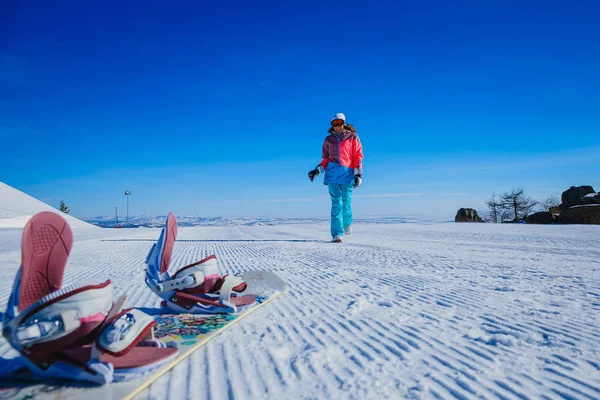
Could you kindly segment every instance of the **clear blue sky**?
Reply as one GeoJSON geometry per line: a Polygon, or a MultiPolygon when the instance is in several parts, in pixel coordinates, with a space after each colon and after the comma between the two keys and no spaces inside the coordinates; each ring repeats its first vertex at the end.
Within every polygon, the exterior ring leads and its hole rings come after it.
{"type": "Polygon", "coordinates": [[[147,1],[143,2],[31,1],[8,0],[0,5],[0,180],[56,207],[62,198],[77,216],[110,215],[115,205],[125,210],[124,189],[132,190],[130,213],[220,216],[328,216],[328,194],[321,182],[309,183],[306,173],[320,161],[321,147],[331,115],[341,111],[356,126],[364,146],[364,186],[355,192],[355,215],[420,215],[452,219],[459,206],[480,208],[491,193],[521,187],[534,198],[560,193],[572,185],[590,184],[600,191],[600,3],[596,1],[322,1],[147,1]]]}

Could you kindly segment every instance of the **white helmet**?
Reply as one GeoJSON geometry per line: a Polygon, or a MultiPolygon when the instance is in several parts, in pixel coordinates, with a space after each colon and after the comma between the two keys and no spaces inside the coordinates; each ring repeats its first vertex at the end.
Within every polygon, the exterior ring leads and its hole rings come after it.
{"type": "Polygon", "coordinates": [[[330,120],[332,121],[336,120],[340,120],[344,121],[344,123],[346,122],[346,118],[344,114],[345,113],[336,113],[334,117],[330,120]]]}

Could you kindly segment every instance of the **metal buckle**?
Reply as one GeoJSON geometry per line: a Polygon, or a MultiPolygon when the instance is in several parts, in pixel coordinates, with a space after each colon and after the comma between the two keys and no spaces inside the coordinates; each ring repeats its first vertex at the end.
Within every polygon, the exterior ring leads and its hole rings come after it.
{"type": "Polygon", "coordinates": [[[27,344],[38,341],[41,339],[48,339],[59,334],[64,332],[64,323],[61,315],[51,318],[36,318],[27,323],[20,326],[16,331],[16,339],[22,346],[27,347],[27,344]]]}
{"type": "Polygon", "coordinates": [[[113,343],[117,342],[124,339],[127,334],[135,324],[136,320],[133,314],[129,313],[125,313],[116,320],[113,323],[109,329],[106,333],[106,338],[108,342],[113,343]]]}

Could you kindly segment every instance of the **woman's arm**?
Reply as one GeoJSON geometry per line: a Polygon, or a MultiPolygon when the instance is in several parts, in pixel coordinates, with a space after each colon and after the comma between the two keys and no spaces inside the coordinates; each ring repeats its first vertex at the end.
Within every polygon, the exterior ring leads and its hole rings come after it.
{"type": "Polygon", "coordinates": [[[327,141],[327,139],[325,139],[322,148],[322,160],[320,165],[323,169],[324,170],[326,169],[329,162],[330,153],[329,149],[329,145],[327,141]]]}
{"type": "Polygon", "coordinates": [[[354,141],[353,152],[353,161],[354,171],[355,175],[358,174],[362,175],[362,161],[364,157],[363,152],[362,145],[358,136],[357,134],[354,141]]]}

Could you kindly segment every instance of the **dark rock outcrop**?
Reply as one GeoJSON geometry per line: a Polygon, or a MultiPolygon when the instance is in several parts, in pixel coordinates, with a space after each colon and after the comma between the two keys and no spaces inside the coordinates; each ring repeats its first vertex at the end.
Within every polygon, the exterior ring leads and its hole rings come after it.
{"type": "Polygon", "coordinates": [[[559,215],[562,211],[562,210],[559,205],[559,207],[551,207],[549,208],[549,212],[554,215],[559,215]]]}
{"type": "Polygon", "coordinates": [[[598,193],[591,193],[587,195],[584,196],[581,200],[581,204],[583,205],[596,204],[600,204],[600,192],[598,193]]]}
{"type": "Polygon", "coordinates": [[[555,218],[551,212],[537,212],[527,217],[526,222],[528,224],[550,224],[554,222],[555,222],[555,218]]]}
{"type": "Polygon", "coordinates": [[[457,211],[457,213],[455,217],[455,222],[483,222],[483,220],[478,215],[476,210],[471,208],[462,208],[457,211]]]}
{"type": "Polygon", "coordinates": [[[562,212],[558,218],[558,222],[565,224],[600,224],[600,205],[582,205],[572,207],[562,212]]]}
{"type": "Polygon", "coordinates": [[[580,187],[571,186],[570,188],[562,193],[561,200],[562,200],[561,209],[564,211],[571,207],[579,205],[584,204],[582,199],[589,194],[596,193],[592,186],[578,186],[580,187]]]}

